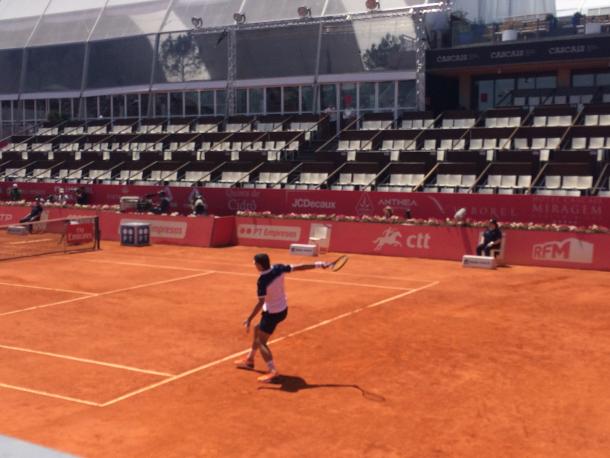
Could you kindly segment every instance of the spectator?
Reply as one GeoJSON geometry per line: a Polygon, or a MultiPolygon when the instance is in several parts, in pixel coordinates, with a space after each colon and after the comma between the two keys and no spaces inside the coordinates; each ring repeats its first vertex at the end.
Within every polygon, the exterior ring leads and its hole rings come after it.
{"type": "Polygon", "coordinates": [[[196,216],[207,216],[208,212],[207,209],[207,205],[202,195],[198,193],[197,193],[194,198],[192,205],[192,210],[193,210],[192,214],[196,216]]]}
{"type": "Polygon", "coordinates": [[[331,131],[332,136],[333,135],[338,132],[337,125],[337,110],[335,106],[334,105],[330,105],[324,109],[323,112],[324,114],[328,115],[329,119],[329,127],[331,131]]]}
{"type": "MultiPolygon", "coordinates": [[[[40,220],[44,209],[42,203],[43,199],[39,196],[36,196],[34,204],[31,209],[30,213],[26,216],[24,218],[20,219],[20,223],[28,223],[36,222],[40,220]]],[[[28,229],[31,234],[33,225],[29,224],[28,229]]]]}
{"type": "Polygon", "coordinates": [[[201,193],[198,188],[201,185],[200,182],[196,182],[191,185],[191,190],[188,197],[188,205],[192,207],[194,203],[197,196],[201,196],[201,193]]]}
{"type": "Polygon", "coordinates": [[[477,255],[481,256],[483,252],[486,256],[491,256],[491,249],[498,249],[501,245],[502,233],[495,219],[491,219],[488,224],[488,227],[483,234],[480,240],[480,243],[477,247],[477,255]]]}
{"type": "Polygon", "coordinates": [[[59,188],[58,192],[55,198],[55,202],[59,203],[61,205],[66,205],[68,202],[69,198],[67,194],[65,192],[64,188],[59,188]]]}
{"type": "Polygon", "coordinates": [[[76,203],[80,205],[88,205],[89,203],[89,196],[86,190],[83,186],[81,186],[75,191],[76,197],[76,203]]]}
{"type": "Polygon", "coordinates": [[[384,213],[384,218],[389,219],[393,217],[394,215],[393,209],[389,206],[386,206],[383,211],[384,213]]]}
{"type": "Polygon", "coordinates": [[[22,195],[21,191],[16,183],[14,183],[11,188],[9,192],[9,196],[10,200],[14,202],[22,200],[22,195]]]}
{"type": "Polygon", "coordinates": [[[154,207],[153,209],[153,213],[158,214],[169,214],[171,209],[171,202],[165,191],[161,191],[158,193],[159,199],[160,197],[159,205],[154,207]]]}

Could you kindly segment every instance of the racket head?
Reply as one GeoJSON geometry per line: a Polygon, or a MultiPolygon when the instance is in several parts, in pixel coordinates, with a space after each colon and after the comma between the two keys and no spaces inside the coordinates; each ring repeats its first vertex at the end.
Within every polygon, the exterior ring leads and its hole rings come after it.
{"type": "Polygon", "coordinates": [[[332,267],[332,271],[336,272],[340,270],[345,266],[349,259],[348,256],[342,255],[344,256],[339,257],[335,262],[334,260],[332,267]]]}

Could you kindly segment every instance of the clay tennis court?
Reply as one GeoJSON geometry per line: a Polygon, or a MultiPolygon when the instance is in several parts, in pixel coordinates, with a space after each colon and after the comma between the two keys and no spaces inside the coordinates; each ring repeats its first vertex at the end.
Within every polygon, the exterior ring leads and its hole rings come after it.
{"type": "MultiPolygon", "coordinates": [[[[136,249],[105,243],[100,252],[32,258],[0,262],[0,406],[1,433],[73,454],[88,457],[133,456],[149,457],[222,456],[357,456],[386,457],[495,456],[607,457],[610,446],[610,348],[609,273],[517,267],[488,271],[463,270],[458,263],[413,259],[354,256],[340,273],[313,271],[288,275],[289,317],[274,334],[272,348],[282,376],[275,385],[258,385],[255,373],[234,369],[232,361],[245,352],[251,342],[240,324],[254,306],[256,273],[251,260],[256,248],[201,249],[158,246],[136,249]]],[[[288,256],[286,250],[268,250],[274,263],[308,261],[288,256]]]]}

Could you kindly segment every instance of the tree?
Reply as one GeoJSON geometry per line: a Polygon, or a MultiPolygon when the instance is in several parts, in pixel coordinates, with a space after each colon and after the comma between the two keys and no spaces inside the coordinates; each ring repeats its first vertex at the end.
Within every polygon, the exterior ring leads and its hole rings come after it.
{"type": "Polygon", "coordinates": [[[374,44],[364,52],[362,58],[365,70],[369,71],[389,69],[397,70],[401,68],[401,60],[403,60],[407,51],[414,51],[413,39],[405,35],[394,35],[387,33],[378,44],[374,44]]]}
{"type": "Polygon", "coordinates": [[[183,34],[175,36],[170,35],[162,42],[160,51],[161,61],[161,65],[168,80],[181,82],[194,79],[194,76],[198,75],[203,67],[203,61],[200,55],[198,46],[190,34],[183,34]]]}

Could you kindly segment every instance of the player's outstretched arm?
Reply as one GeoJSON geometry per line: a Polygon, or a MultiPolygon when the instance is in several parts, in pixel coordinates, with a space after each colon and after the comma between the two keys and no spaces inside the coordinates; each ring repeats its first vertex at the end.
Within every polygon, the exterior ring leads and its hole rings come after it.
{"type": "Polygon", "coordinates": [[[291,269],[293,272],[300,271],[311,270],[319,268],[324,269],[326,269],[332,266],[332,263],[328,262],[318,261],[317,262],[310,264],[291,265],[291,269]]]}

